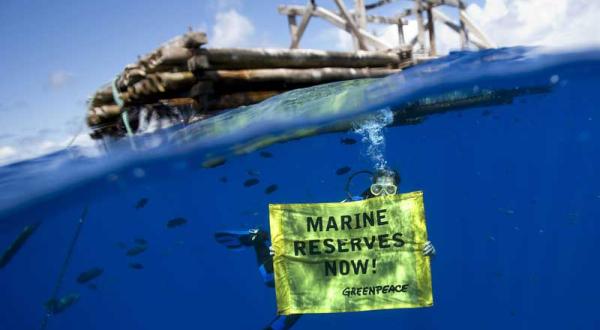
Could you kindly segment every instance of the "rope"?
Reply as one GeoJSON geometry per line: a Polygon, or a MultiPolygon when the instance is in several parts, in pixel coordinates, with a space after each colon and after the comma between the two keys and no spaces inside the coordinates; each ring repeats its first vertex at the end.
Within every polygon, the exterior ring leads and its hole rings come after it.
{"type": "Polygon", "coordinates": [[[121,116],[127,132],[128,136],[133,136],[133,132],[129,124],[128,114],[128,110],[127,109],[123,109],[125,104],[124,100],[120,97],[120,94],[117,85],[118,80],[120,77],[118,74],[113,80],[111,85],[112,89],[112,94],[114,102],[118,105],[121,110],[121,116]]]}
{"type": "MultiPolygon", "coordinates": [[[[82,227],[86,219],[88,210],[87,205],[83,211],[79,219],[77,227],[74,235],[70,243],[68,251],[63,263],[52,293],[51,300],[56,300],[59,292],[62,285],[63,280],[67,270],[77,242],[81,232],[82,227]]],[[[53,315],[48,310],[42,321],[40,326],[40,330],[46,329],[49,318],[53,315]]]]}

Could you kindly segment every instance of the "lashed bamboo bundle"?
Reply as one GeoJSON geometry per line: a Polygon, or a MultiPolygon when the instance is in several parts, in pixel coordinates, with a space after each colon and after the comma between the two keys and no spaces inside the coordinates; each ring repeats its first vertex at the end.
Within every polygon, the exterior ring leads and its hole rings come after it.
{"type": "Polygon", "coordinates": [[[276,49],[201,48],[208,42],[203,32],[190,32],[166,43],[151,53],[141,57],[136,63],[128,65],[115,79],[113,83],[103,86],[90,98],[87,120],[90,127],[99,129],[93,137],[100,137],[104,134],[114,135],[120,130],[106,127],[118,122],[123,111],[137,107],[159,103],[168,104],[171,99],[194,100],[188,103],[200,113],[236,107],[255,103],[288,90],[333,81],[386,76],[412,64],[410,53],[405,50],[387,51],[331,52],[314,50],[276,49]]]}

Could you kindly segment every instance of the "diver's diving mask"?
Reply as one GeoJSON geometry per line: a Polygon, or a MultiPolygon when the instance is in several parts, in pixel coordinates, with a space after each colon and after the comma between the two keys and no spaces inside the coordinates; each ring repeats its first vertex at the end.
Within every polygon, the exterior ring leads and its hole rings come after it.
{"type": "Polygon", "coordinates": [[[370,192],[375,196],[379,196],[392,195],[396,194],[397,190],[397,186],[391,183],[375,183],[370,186],[370,192]]]}

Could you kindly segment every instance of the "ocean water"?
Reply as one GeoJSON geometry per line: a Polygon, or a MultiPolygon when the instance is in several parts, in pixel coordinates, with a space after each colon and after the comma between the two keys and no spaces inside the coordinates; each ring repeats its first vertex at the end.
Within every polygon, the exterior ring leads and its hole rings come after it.
{"type": "MultiPolygon", "coordinates": [[[[275,291],[262,283],[253,250],[230,251],[214,242],[213,233],[225,229],[268,228],[268,203],[336,202],[346,198],[345,186],[350,173],[385,166],[399,170],[402,177],[401,192],[424,190],[428,235],[438,251],[432,262],[434,307],[419,309],[309,315],[302,317],[293,329],[354,329],[373,328],[430,329],[600,329],[598,306],[600,267],[596,261],[600,243],[600,49],[559,51],[532,48],[512,48],[453,54],[386,78],[333,84],[284,94],[254,106],[227,112],[207,121],[108,143],[105,156],[90,157],[78,147],[0,168],[0,250],[8,246],[27,225],[40,224],[6,266],[0,269],[0,329],[39,329],[45,314],[44,303],[51,297],[84,210],[88,209],[57,296],[80,295],[75,304],[47,320],[46,329],[261,329],[275,316],[275,291]],[[85,285],[76,281],[82,272],[101,267],[102,274],[85,285]],[[126,251],[140,244],[145,239],[147,250],[130,257],[126,251]],[[167,221],[183,217],[187,223],[171,229],[167,221]]],[[[351,193],[359,194],[369,183],[367,176],[357,176],[350,186],[351,193]]]]}

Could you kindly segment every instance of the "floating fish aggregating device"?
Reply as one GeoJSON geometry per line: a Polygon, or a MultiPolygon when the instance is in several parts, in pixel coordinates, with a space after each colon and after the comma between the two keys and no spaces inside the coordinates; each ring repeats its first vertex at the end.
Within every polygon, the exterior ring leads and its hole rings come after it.
{"type": "Polygon", "coordinates": [[[207,48],[208,40],[206,33],[190,31],[173,39],[129,65],[110,82],[98,89],[88,101],[87,123],[92,130],[91,138],[118,137],[135,134],[152,118],[165,119],[169,122],[186,122],[202,120],[223,110],[256,103],[289,90],[337,81],[365,78],[383,77],[437,56],[434,21],[438,21],[448,26],[461,36],[461,48],[465,49],[471,45],[480,49],[494,47],[493,43],[480,31],[466,14],[464,2],[459,0],[412,0],[412,7],[392,16],[370,15],[366,13],[395,1],[382,0],[366,5],[363,0],[354,0],[354,8],[348,9],[343,0],[325,1],[334,3],[336,9],[328,9],[311,0],[305,6],[283,5],[278,8],[280,14],[287,16],[291,39],[290,49],[240,48],[207,48]],[[348,52],[299,49],[299,44],[312,18],[319,18],[349,33],[354,41],[354,51],[348,52]],[[398,26],[398,45],[394,46],[367,31],[367,23],[398,26]],[[416,17],[418,33],[412,40],[405,40],[404,27],[411,16],[416,17]],[[458,9],[459,23],[455,22],[440,10],[441,5],[458,9]]]}

